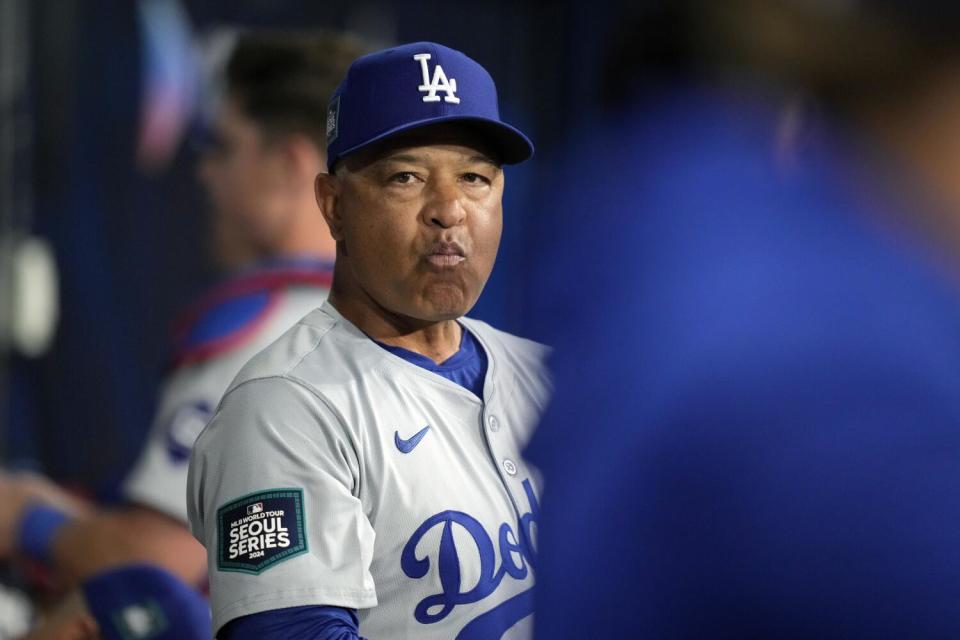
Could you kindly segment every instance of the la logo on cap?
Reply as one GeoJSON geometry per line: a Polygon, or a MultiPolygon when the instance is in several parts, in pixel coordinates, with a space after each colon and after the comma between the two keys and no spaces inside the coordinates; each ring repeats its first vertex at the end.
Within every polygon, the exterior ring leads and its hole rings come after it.
{"type": "Polygon", "coordinates": [[[417,88],[421,92],[429,92],[422,97],[423,102],[438,102],[442,99],[436,93],[441,90],[446,94],[443,100],[448,103],[459,104],[461,99],[455,95],[457,88],[456,79],[452,78],[448,79],[440,64],[435,65],[432,81],[429,73],[428,62],[432,57],[430,53],[414,54],[413,59],[420,62],[422,74],[422,84],[417,88]]]}

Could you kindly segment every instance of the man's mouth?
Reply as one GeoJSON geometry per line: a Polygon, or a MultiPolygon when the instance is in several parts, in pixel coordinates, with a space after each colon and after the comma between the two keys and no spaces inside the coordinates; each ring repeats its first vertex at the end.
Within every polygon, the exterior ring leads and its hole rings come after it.
{"type": "Polygon", "coordinates": [[[426,260],[432,265],[438,267],[453,267],[466,260],[465,252],[461,246],[454,242],[441,242],[435,244],[430,250],[426,256],[426,260]]]}

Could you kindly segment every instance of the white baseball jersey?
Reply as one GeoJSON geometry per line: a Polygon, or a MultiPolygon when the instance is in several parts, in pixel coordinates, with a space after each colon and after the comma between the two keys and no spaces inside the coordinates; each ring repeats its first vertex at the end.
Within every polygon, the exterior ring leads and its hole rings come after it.
{"type": "Polygon", "coordinates": [[[344,318],[327,302],[244,367],[194,448],[190,469],[188,502],[192,532],[207,548],[215,629],[236,617],[293,606],[326,605],[359,609],[361,635],[372,640],[530,638],[538,479],[519,455],[548,399],[549,385],[542,363],[547,348],[466,318],[459,322],[478,339],[489,359],[482,400],[460,385],[387,352],[344,318]]]}
{"type": "Polygon", "coordinates": [[[325,300],[329,290],[330,266],[322,263],[301,260],[293,264],[287,262],[252,270],[226,283],[206,298],[184,331],[197,337],[176,355],[177,362],[164,383],[154,421],[146,443],[136,464],[124,483],[124,495],[129,501],[151,507],[186,523],[187,513],[185,498],[189,455],[195,439],[206,424],[230,383],[246,362],[325,300]]]}

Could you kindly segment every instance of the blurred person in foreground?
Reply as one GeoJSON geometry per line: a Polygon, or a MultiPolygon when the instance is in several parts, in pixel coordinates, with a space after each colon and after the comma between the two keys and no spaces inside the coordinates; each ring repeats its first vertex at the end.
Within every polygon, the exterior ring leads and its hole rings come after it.
{"type": "Polygon", "coordinates": [[[36,475],[5,475],[0,482],[0,557],[30,558],[45,564],[69,586],[106,567],[143,561],[164,567],[189,584],[202,584],[206,568],[205,551],[186,530],[186,474],[191,447],[236,372],[250,358],[325,299],[331,282],[335,245],[315,204],[312,181],[326,164],[323,114],[329,97],[349,63],[364,51],[353,39],[332,34],[252,33],[240,37],[227,65],[225,96],[198,174],[212,199],[214,250],[223,265],[237,274],[214,290],[186,313],[175,335],[174,355],[148,441],[123,487],[129,503],[111,511],[70,501],[54,484],[36,475]]]}
{"type": "Polygon", "coordinates": [[[545,474],[539,524],[535,634],[540,639],[628,637],[658,638],[960,638],[960,269],[960,14],[955,5],[741,0],[728,3],[675,2],[633,36],[611,77],[625,102],[608,124],[566,153],[536,255],[537,338],[554,345],[555,399],[526,452],[545,474]],[[568,296],[571,279],[589,285],[587,299],[568,296]]]}

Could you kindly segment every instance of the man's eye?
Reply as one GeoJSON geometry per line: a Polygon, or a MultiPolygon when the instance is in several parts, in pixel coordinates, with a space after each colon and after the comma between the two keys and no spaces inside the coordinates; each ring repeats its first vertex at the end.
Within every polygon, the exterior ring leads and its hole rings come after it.
{"type": "Polygon", "coordinates": [[[415,174],[411,172],[398,172],[390,177],[390,182],[401,184],[407,184],[412,183],[415,179],[415,174]]]}
{"type": "Polygon", "coordinates": [[[484,176],[477,173],[469,172],[463,175],[464,181],[471,184],[489,184],[490,180],[484,176]]]}

